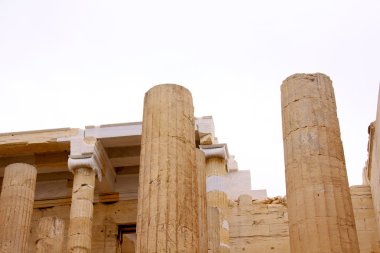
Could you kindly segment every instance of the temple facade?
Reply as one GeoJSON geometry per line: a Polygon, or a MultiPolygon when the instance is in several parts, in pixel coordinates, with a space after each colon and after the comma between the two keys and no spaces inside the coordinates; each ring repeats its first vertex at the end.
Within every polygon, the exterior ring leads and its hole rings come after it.
{"type": "Polygon", "coordinates": [[[380,135],[376,129],[380,127],[380,108],[376,119],[369,128],[368,160],[363,171],[363,184],[349,187],[341,139],[334,92],[330,78],[323,74],[293,74],[281,84],[284,153],[287,197],[267,197],[266,190],[252,190],[249,171],[239,169],[238,164],[229,152],[227,143],[218,143],[212,116],[194,117],[194,107],[190,91],[180,85],[168,84],[155,86],[145,94],[143,122],[88,126],[83,129],[68,128],[0,134],[0,175],[1,179],[0,212],[0,252],[45,252],[144,253],[148,252],[257,253],[380,253],[380,135]]]}

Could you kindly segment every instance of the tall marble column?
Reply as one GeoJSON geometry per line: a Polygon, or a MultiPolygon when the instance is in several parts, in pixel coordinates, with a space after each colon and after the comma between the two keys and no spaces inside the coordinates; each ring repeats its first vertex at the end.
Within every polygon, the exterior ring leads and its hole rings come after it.
{"type": "Polygon", "coordinates": [[[153,87],[145,94],[142,132],[139,187],[138,200],[137,233],[137,252],[141,253],[154,252],[198,252],[199,239],[198,230],[198,194],[197,185],[194,185],[197,180],[195,153],[195,133],[192,98],[191,93],[183,87],[172,84],[166,84],[153,87]]]}
{"type": "MultiPolygon", "coordinates": [[[[217,208],[219,220],[219,238],[220,242],[217,249],[214,242],[210,246],[211,240],[209,240],[209,249],[214,253],[230,253],[229,223],[228,220],[228,204],[229,200],[226,191],[227,164],[226,163],[227,153],[224,144],[216,144],[202,147],[202,151],[204,151],[206,158],[207,196],[207,206],[217,208]]],[[[208,214],[208,226],[215,227],[212,223],[216,219],[212,217],[215,212],[208,214]]]]}
{"type": "Polygon", "coordinates": [[[32,165],[20,163],[10,164],[5,168],[0,199],[0,252],[7,253],[12,253],[16,252],[20,253],[27,252],[27,246],[30,233],[30,228],[33,209],[35,190],[37,171],[32,165]]]}
{"type": "Polygon", "coordinates": [[[57,217],[44,217],[39,220],[37,231],[36,253],[62,253],[62,247],[64,239],[64,220],[57,217]]]}
{"type": "Polygon", "coordinates": [[[91,252],[92,233],[93,204],[95,183],[96,171],[94,168],[93,158],[87,158],[75,159],[69,158],[68,166],[74,175],[73,185],[72,200],[70,214],[70,222],[68,232],[68,244],[67,248],[68,252],[79,253],[87,253],[91,252]]]}
{"type": "Polygon", "coordinates": [[[197,182],[198,186],[198,207],[199,213],[198,211],[199,229],[199,252],[208,252],[208,237],[207,214],[207,206],[206,183],[206,166],[205,157],[204,153],[200,150],[196,149],[197,172],[198,178],[197,182]]]}
{"type": "Polygon", "coordinates": [[[221,243],[220,236],[220,210],[216,207],[207,207],[208,237],[208,250],[204,252],[213,253],[219,253],[221,252],[220,247],[220,241],[221,243]]]}
{"type": "Polygon", "coordinates": [[[336,109],[336,103],[332,83],[329,77],[323,74],[296,74],[289,77],[284,81],[281,87],[282,99],[282,112],[283,134],[286,174],[286,186],[289,217],[289,229],[292,253],[358,253],[359,249],[348,182],[344,155],[336,109]]]}

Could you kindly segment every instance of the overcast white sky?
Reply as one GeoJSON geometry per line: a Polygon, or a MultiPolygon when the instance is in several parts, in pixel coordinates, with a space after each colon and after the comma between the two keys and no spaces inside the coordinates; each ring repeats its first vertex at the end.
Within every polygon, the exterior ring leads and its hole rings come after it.
{"type": "Polygon", "coordinates": [[[375,119],[380,72],[380,1],[238,1],[178,1],[108,1],[0,0],[0,102],[1,118],[0,133],[27,130],[107,124],[142,120],[143,98],[148,88],[161,83],[178,83],[190,89],[193,95],[196,116],[213,115],[219,140],[227,143],[231,154],[235,153],[240,169],[251,169],[253,189],[268,189],[269,195],[285,195],[285,189],[280,98],[280,85],[287,76],[299,72],[323,72],[332,78],[336,95],[350,184],[360,184],[362,169],[367,158],[367,126],[375,119]]]}

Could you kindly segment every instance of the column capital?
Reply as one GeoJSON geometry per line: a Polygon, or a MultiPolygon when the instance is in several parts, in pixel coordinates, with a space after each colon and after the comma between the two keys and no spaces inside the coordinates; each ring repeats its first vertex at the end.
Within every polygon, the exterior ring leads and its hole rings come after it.
{"type": "Polygon", "coordinates": [[[97,139],[93,137],[86,137],[78,136],[80,137],[70,139],[70,155],[68,161],[68,167],[69,171],[74,172],[75,169],[82,168],[89,168],[95,170],[100,182],[102,179],[102,175],[101,166],[99,162],[99,158],[97,156],[96,147],[97,139]]]}
{"type": "Polygon", "coordinates": [[[230,155],[228,151],[227,144],[222,143],[222,144],[203,145],[199,145],[199,149],[204,152],[206,160],[210,158],[220,158],[225,160],[227,164],[227,170],[230,171],[238,171],[238,165],[235,159],[235,155],[230,155]]]}
{"type": "Polygon", "coordinates": [[[213,144],[211,145],[199,145],[200,150],[201,150],[205,153],[205,157],[206,159],[213,158],[221,158],[225,160],[227,160],[228,156],[229,156],[227,146],[226,144],[213,144]]]}
{"type": "Polygon", "coordinates": [[[68,161],[68,167],[69,171],[73,172],[76,168],[90,168],[96,171],[99,182],[105,185],[103,190],[110,191],[113,187],[113,182],[115,178],[116,174],[112,165],[109,159],[106,151],[100,141],[93,137],[89,137],[79,136],[70,140],[70,155],[68,161]],[[103,183],[102,180],[107,181],[103,183]]]}
{"type": "Polygon", "coordinates": [[[101,174],[100,166],[95,156],[93,155],[92,155],[88,157],[83,156],[81,157],[74,157],[70,156],[68,160],[68,167],[69,171],[74,172],[75,169],[82,168],[89,168],[95,170],[99,180],[100,182],[102,178],[102,172],[101,174]]]}

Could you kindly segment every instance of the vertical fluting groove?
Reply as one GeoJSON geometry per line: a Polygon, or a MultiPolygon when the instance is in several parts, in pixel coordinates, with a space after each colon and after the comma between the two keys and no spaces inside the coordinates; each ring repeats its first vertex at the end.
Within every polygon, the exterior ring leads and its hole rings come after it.
{"type": "MultiPolygon", "coordinates": [[[[218,216],[219,223],[219,227],[217,231],[219,240],[219,245],[215,248],[215,242],[211,242],[216,238],[209,238],[209,243],[213,249],[211,249],[213,253],[225,252],[229,252],[229,231],[225,228],[223,223],[229,219],[227,219],[228,205],[228,199],[227,195],[224,191],[220,190],[214,190],[207,193],[207,207],[216,207],[218,212],[214,211],[208,214],[208,226],[213,227],[213,224],[211,224],[215,219],[214,215],[218,216]]],[[[225,159],[218,157],[208,157],[206,161],[206,171],[207,177],[213,176],[222,177],[227,176],[227,172],[225,164],[225,159]]]]}
{"type": "MultiPolygon", "coordinates": [[[[159,123],[159,115],[153,113],[152,124],[158,131],[152,131],[151,142],[151,150],[157,151],[152,153],[151,158],[149,161],[150,174],[149,181],[150,188],[149,186],[149,216],[148,239],[149,237],[148,244],[148,252],[155,252],[157,245],[157,239],[156,237],[158,228],[157,227],[156,218],[158,213],[157,210],[157,193],[158,189],[157,184],[157,171],[158,169],[156,163],[160,151],[157,146],[159,135],[160,128],[159,123]]],[[[161,107],[160,100],[160,93],[152,93],[154,101],[158,101],[158,107],[161,107]]]]}
{"type": "MultiPolygon", "coordinates": [[[[186,190],[192,187],[187,184],[191,183],[192,178],[188,175],[190,170],[180,170],[181,175],[179,178],[179,184],[185,186],[180,188],[179,195],[185,196],[179,202],[180,208],[184,210],[184,213],[178,212],[179,218],[183,224],[182,230],[182,234],[185,238],[181,238],[179,246],[181,250],[186,248],[189,241],[191,243],[192,238],[188,238],[188,232],[187,228],[190,228],[189,219],[187,219],[191,216],[186,215],[188,207],[185,203],[189,203],[188,200],[189,196],[186,190]]],[[[187,137],[185,133],[187,129],[186,128],[186,122],[184,122],[184,118],[186,114],[185,107],[185,101],[184,97],[180,96],[178,102],[179,106],[177,112],[181,116],[177,117],[178,120],[179,130],[177,133],[178,136],[183,136],[187,137]]],[[[185,163],[186,156],[178,156],[180,164],[185,163]]],[[[187,152],[187,147],[185,146],[183,151],[187,152]]],[[[189,164],[191,168],[191,163],[189,163],[189,164]]],[[[179,185],[176,186],[179,187],[179,185]]]]}
{"type": "Polygon", "coordinates": [[[57,217],[44,217],[39,220],[37,231],[36,253],[62,253],[62,246],[64,238],[64,220],[57,217]]]}
{"type": "Polygon", "coordinates": [[[193,196],[197,191],[193,192],[195,155],[194,120],[191,94],[181,86],[173,85],[159,85],[148,91],[145,96],[144,106],[142,148],[140,163],[139,192],[138,197],[137,251],[141,253],[148,252],[198,252],[198,246],[192,247],[198,244],[197,225],[193,219],[198,219],[197,206],[197,196],[193,196]]]}
{"type": "Polygon", "coordinates": [[[289,228],[292,253],[358,253],[359,249],[351,200],[348,185],[348,180],[345,165],[343,148],[340,136],[339,122],[337,117],[335,97],[331,81],[326,75],[318,74],[302,74],[294,75],[286,79],[281,86],[282,96],[282,113],[287,196],[289,219],[289,228]]]}
{"type": "Polygon", "coordinates": [[[78,168],[73,170],[74,176],[73,185],[72,200],[70,214],[70,222],[68,232],[68,242],[67,251],[71,253],[87,253],[91,252],[92,236],[93,203],[96,172],[91,168],[78,168]]]}
{"type": "Polygon", "coordinates": [[[0,199],[0,252],[8,253],[18,252],[22,253],[28,251],[27,246],[30,233],[31,217],[32,217],[36,180],[37,172],[36,168],[28,164],[17,163],[6,166],[4,174],[2,188],[0,199]]]}
{"type": "Polygon", "coordinates": [[[197,170],[198,194],[199,194],[198,201],[198,206],[199,214],[198,221],[199,245],[199,253],[208,252],[208,235],[207,216],[207,212],[206,189],[206,168],[205,155],[201,150],[197,149],[196,152],[196,162],[197,160],[196,166],[197,170]]]}
{"type": "MultiPolygon", "coordinates": [[[[143,129],[141,145],[142,148],[141,157],[139,177],[140,178],[139,189],[139,206],[138,213],[139,219],[137,223],[137,227],[138,229],[137,233],[142,236],[138,236],[137,252],[146,252],[147,250],[146,246],[148,245],[148,235],[146,230],[149,225],[148,220],[148,216],[147,211],[149,211],[149,185],[150,171],[145,169],[145,164],[149,164],[149,156],[146,154],[151,154],[151,143],[146,144],[145,139],[151,139],[152,137],[147,135],[152,133],[153,114],[148,111],[151,107],[149,104],[151,100],[146,98],[147,107],[146,105],[147,111],[144,110],[144,114],[143,116],[147,124],[143,124],[143,129]]],[[[147,93],[146,96],[150,96],[147,93]]]]}
{"type": "MultiPolygon", "coordinates": [[[[160,205],[160,200],[162,188],[161,180],[165,179],[165,171],[167,170],[162,170],[161,161],[158,156],[161,154],[165,156],[161,146],[162,142],[158,141],[161,134],[163,134],[162,131],[164,131],[163,122],[165,118],[165,112],[162,112],[162,114],[158,116],[156,123],[158,129],[157,134],[157,142],[154,142],[156,146],[155,149],[158,150],[157,154],[154,158],[154,163],[153,163],[155,167],[154,172],[155,172],[154,179],[157,185],[157,193],[154,205],[155,205],[155,210],[153,210],[153,214],[155,219],[156,226],[155,231],[155,236],[154,240],[155,242],[155,246],[154,250],[161,251],[165,251],[164,244],[165,246],[166,242],[165,237],[160,240],[158,239],[159,234],[163,229],[160,223],[159,224],[159,220],[161,213],[165,213],[165,211],[160,205]]],[[[160,107],[164,107],[165,109],[164,100],[161,91],[158,95],[158,99],[160,107]]]]}
{"type": "MultiPolygon", "coordinates": [[[[179,219],[178,214],[178,210],[180,210],[178,201],[174,201],[175,205],[175,208],[172,214],[173,223],[176,225],[172,227],[173,237],[175,237],[175,242],[173,246],[174,250],[170,248],[171,252],[178,252],[179,250],[179,244],[178,231],[177,224],[182,222],[179,219]]],[[[177,152],[179,147],[177,145],[177,139],[173,138],[172,140],[174,149],[174,157],[171,158],[176,161],[175,162],[172,166],[173,172],[175,176],[175,180],[173,183],[176,187],[177,189],[178,185],[178,174],[179,174],[176,168],[177,164],[179,164],[179,158],[177,152]]],[[[178,115],[177,110],[173,110],[171,107],[171,109],[175,112],[173,122],[175,124],[175,128],[171,131],[174,135],[178,134],[176,132],[179,126],[177,121],[178,117],[178,115]]],[[[172,187],[173,191],[174,191],[175,199],[178,200],[179,192],[178,190],[174,190],[174,187],[172,187]]],[[[172,102],[171,100],[172,106],[178,108],[177,105],[177,101],[172,102]]],[[[175,96],[173,93],[170,95],[175,96]]]]}
{"type": "Polygon", "coordinates": [[[209,237],[208,240],[208,251],[205,252],[214,253],[220,253],[220,226],[219,222],[220,220],[219,216],[220,210],[216,207],[212,207],[208,206],[207,209],[208,232],[209,237]]]}
{"type": "MultiPolygon", "coordinates": [[[[166,182],[167,180],[167,170],[162,168],[167,168],[166,160],[157,158],[158,160],[158,167],[159,185],[157,201],[157,212],[158,212],[157,219],[157,223],[158,227],[157,229],[156,244],[157,250],[161,252],[165,252],[167,247],[166,236],[167,231],[166,227],[167,221],[166,214],[167,216],[167,208],[166,210],[167,203],[159,201],[162,198],[167,198],[167,194],[166,190],[167,186],[166,182]]],[[[168,111],[163,111],[159,123],[159,128],[160,134],[167,135],[167,125],[166,125],[168,121],[167,116],[168,111]]],[[[159,153],[166,157],[167,157],[167,143],[163,142],[159,142],[159,153]]],[[[162,99],[162,94],[160,94],[160,102],[164,108],[169,106],[165,103],[167,99],[162,99]]]]}
{"type": "MultiPolygon", "coordinates": [[[[344,249],[345,248],[339,249],[340,244],[341,245],[342,245],[341,238],[341,229],[338,229],[338,236],[336,239],[335,236],[337,236],[337,234],[333,232],[336,232],[329,229],[328,228],[327,232],[330,236],[328,240],[329,243],[326,248],[323,248],[323,250],[329,250],[328,248],[331,244],[331,249],[329,249],[333,252],[340,252],[338,251],[345,252],[351,252],[344,249]],[[335,242],[338,241],[338,243],[335,242]]],[[[337,201],[340,200],[335,197],[337,197],[334,190],[334,188],[332,185],[331,189],[334,194],[333,193],[334,202],[333,200],[334,209],[338,212],[339,205],[337,205],[337,201]]],[[[332,171],[333,169],[331,165],[331,160],[329,159],[327,164],[331,169],[329,170],[329,174],[331,179],[334,178],[332,171]]],[[[327,154],[331,154],[331,149],[329,145],[327,145],[327,154]]],[[[327,133],[325,142],[327,143],[328,142],[327,137],[328,139],[327,133]]],[[[332,226],[329,224],[326,220],[327,226],[332,226]]],[[[321,175],[323,175],[322,173],[322,169],[321,170],[321,175]]],[[[322,167],[320,164],[320,168],[323,168],[322,167]]],[[[348,187],[348,183],[347,181],[347,185],[348,187]]],[[[326,197],[326,201],[328,201],[327,199],[326,197]]],[[[356,229],[355,227],[355,231],[356,233],[356,229]]],[[[349,198],[351,198],[350,195],[349,198]]],[[[332,204],[331,202],[330,205],[332,204]]],[[[351,208],[352,210],[352,205],[351,208]]]]}

